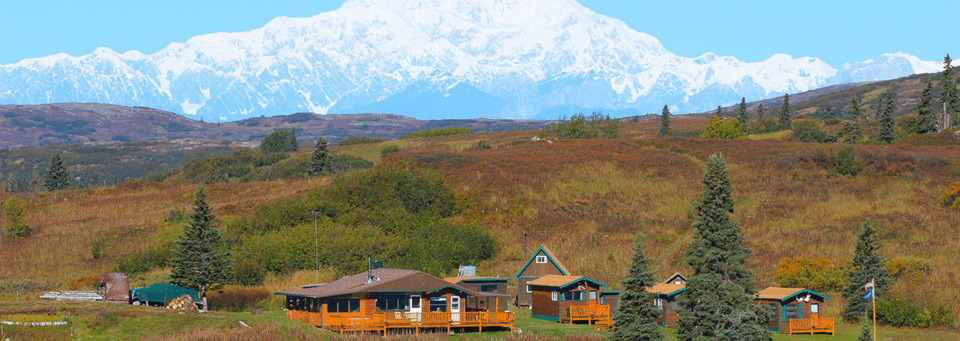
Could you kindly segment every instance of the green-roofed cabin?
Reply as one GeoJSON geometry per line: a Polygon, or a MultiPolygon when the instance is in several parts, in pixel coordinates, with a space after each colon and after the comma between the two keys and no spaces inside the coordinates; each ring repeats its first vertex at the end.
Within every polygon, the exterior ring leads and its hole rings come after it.
{"type": "Polygon", "coordinates": [[[659,309],[660,313],[656,320],[661,326],[668,327],[677,327],[679,308],[678,310],[677,299],[678,295],[686,290],[685,284],[677,284],[675,280],[673,283],[660,283],[646,289],[647,291],[655,294],[655,297],[649,302],[659,309]]]}
{"type": "Polygon", "coordinates": [[[514,277],[517,281],[517,292],[515,298],[516,305],[520,307],[531,307],[532,301],[532,287],[528,285],[529,282],[547,275],[556,275],[569,276],[570,273],[545,245],[541,245],[527,261],[514,277]]]}
{"type": "Polygon", "coordinates": [[[606,327],[612,325],[610,305],[600,304],[601,294],[601,289],[608,286],[587,277],[578,276],[547,275],[529,282],[532,289],[532,317],[550,321],[556,321],[573,324],[579,322],[584,322],[606,327]]]}

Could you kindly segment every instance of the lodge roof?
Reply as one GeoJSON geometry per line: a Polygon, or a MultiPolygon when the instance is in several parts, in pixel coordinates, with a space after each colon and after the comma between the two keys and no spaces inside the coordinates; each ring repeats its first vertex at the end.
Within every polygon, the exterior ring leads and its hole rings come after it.
{"type": "Polygon", "coordinates": [[[685,283],[687,280],[687,278],[680,273],[678,272],[668,278],[664,283],[670,284],[668,283],[673,283],[676,278],[678,277],[684,281],[685,283]]]}
{"type": "Polygon", "coordinates": [[[418,270],[413,270],[382,268],[372,269],[373,281],[369,281],[367,272],[345,277],[333,282],[323,285],[314,287],[297,289],[274,293],[278,295],[310,297],[320,298],[347,295],[355,293],[386,292],[415,292],[430,293],[449,288],[474,296],[479,296],[478,293],[418,270]]]}
{"type": "Polygon", "coordinates": [[[782,301],[804,294],[814,295],[819,297],[822,299],[829,299],[829,297],[804,288],[793,288],[773,287],[769,287],[762,290],[754,295],[759,299],[769,299],[782,301]]]}
{"type": "Polygon", "coordinates": [[[547,257],[549,261],[553,263],[563,275],[569,275],[569,271],[565,267],[558,259],[553,256],[551,251],[545,245],[541,245],[541,246],[528,260],[522,268],[518,272],[513,278],[520,278],[521,275],[527,268],[535,259],[538,254],[542,251],[547,257]]]}
{"type": "Polygon", "coordinates": [[[653,293],[662,294],[662,295],[671,296],[678,294],[686,289],[685,285],[681,284],[665,283],[660,283],[653,286],[646,288],[646,291],[653,293]]]}
{"type": "Polygon", "coordinates": [[[609,287],[604,284],[584,276],[573,276],[551,275],[547,275],[526,283],[535,286],[541,286],[563,288],[581,281],[586,281],[591,282],[603,287],[609,287]]]}

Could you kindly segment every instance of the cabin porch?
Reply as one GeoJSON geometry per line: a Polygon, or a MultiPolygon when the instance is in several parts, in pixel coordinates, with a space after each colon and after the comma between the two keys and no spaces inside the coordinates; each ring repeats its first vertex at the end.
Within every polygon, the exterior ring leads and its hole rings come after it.
{"type": "Polygon", "coordinates": [[[788,328],[779,332],[792,335],[793,334],[801,334],[830,333],[831,335],[835,335],[835,322],[834,318],[807,318],[803,319],[790,319],[788,328]]]}

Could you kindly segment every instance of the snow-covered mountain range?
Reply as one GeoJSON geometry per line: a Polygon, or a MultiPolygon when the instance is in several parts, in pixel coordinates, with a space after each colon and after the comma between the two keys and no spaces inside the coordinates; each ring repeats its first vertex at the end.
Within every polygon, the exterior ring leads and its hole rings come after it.
{"type": "Polygon", "coordinates": [[[778,54],[755,64],[709,53],[696,58],[680,57],[666,50],[655,37],[629,28],[624,22],[598,14],[572,0],[349,0],[337,10],[306,18],[276,18],[263,27],[248,32],[203,34],[148,55],[135,51],[119,53],[103,47],[81,57],[59,54],[0,66],[0,104],[34,104],[64,102],[94,102],[160,108],[212,122],[300,112],[333,113],[385,112],[421,118],[554,118],[579,111],[600,110],[619,116],[656,112],[666,103],[677,113],[704,111],[738,102],[741,97],[757,100],[841,83],[880,80],[938,71],[940,63],[924,61],[905,53],[885,54],[873,60],[848,64],[837,69],[816,58],[778,54]]]}

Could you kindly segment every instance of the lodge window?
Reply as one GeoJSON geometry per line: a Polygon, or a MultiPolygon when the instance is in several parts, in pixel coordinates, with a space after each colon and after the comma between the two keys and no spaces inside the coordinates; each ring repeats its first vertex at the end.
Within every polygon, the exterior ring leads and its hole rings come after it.
{"type": "Polygon", "coordinates": [[[551,294],[551,300],[553,301],[557,301],[558,299],[559,293],[557,291],[553,291],[551,294]]]}
{"type": "Polygon", "coordinates": [[[597,292],[595,291],[589,291],[589,300],[595,300],[597,299],[596,294],[597,296],[597,292]]]}
{"type": "Polygon", "coordinates": [[[410,295],[382,294],[378,294],[376,300],[376,306],[378,311],[405,311],[409,310],[410,295]]]}
{"type": "Polygon", "coordinates": [[[429,309],[430,312],[447,312],[447,301],[446,297],[430,297],[429,300],[430,304],[429,309]]]}
{"type": "MultiPolygon", "coordinates": [[[[587,295],[585,295],[585,292],[581,291],[568,291],[563,293],[563,300],[566,301],[582,301],[586,299],[587,295]]],[[[595,292],[594,294],[594,300],[595,298],[595,292]]]]}
{"type": "Polygon", "coordinates": [[[547,257],[542,255],[536,257],[536,262],[539,264],[543,264],[547,263],[547,257]]]}
{"type": "Polygon", "coordinates": [[[480,287],[480,292],[487,293],[495,293],[499,291],[499,285],[497,284],[481,284],[480,287]]]}
{"type": "Polygon", "coordinates": [[[786,322],[790,319],[797,319],[802,318],[802,310],[800,306],[796,304],[790,304],[783,307],[782,322],[786,322]]]}
{"type": "Polygon", "coordinates": [[[661,298],[655,298],[654,302],[656,307],[661,310],[663,309],[663,299],[661,298]]]}
{"type": "Polygon", "coordinates": [[[351,299],[345,298],[343,299],[331,299],[327,300],[327,312],[332,313],[360,312],[360,299],[351,299]]]}
{"type": "Polygon", "coordinates": [[[320,308],[320,300],[316,298],[307,298],[307,311],[310,312],[315,313],[319,312],[320,308]]]}
{"type": "Polygon", "coordinates": [[[601,305],[605,304],[605,296],[601,296],[600,299],[600,303],[601,305]]]}
{"type": "Polygon", "coordinates": [[[532,289],[531,285],[527,284],[526,287],[526,293],[532,293],[532,289]]]}

